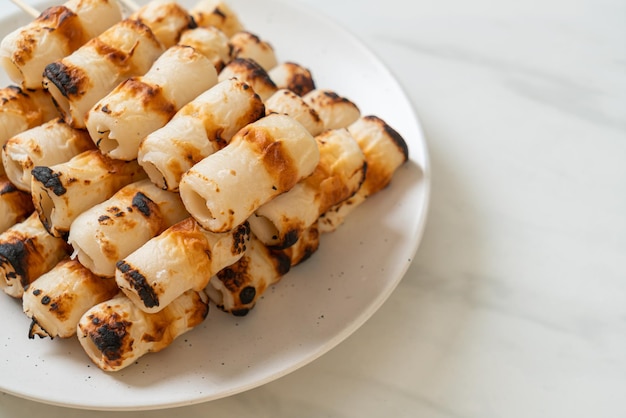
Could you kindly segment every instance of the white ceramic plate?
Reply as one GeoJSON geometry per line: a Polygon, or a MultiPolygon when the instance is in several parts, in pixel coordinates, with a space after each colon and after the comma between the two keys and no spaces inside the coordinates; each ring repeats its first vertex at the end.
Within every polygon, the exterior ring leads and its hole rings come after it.
{"type": "MultiPolygon", "coordinates": [[[[280,61],[296,61],[311,69],[318,87],[332,89],[355,102],[364,114],[374,114],[383,118],[405,138],[409,147],[410,161],[398,170],[389,188],[374,196],[351,215],[341,229],[322,237],[320,250],[267,292],[248,316],[239,318],[227,315],[213,306],[206,321],[195,330],[182,336],[163,352],[143,356],[135,365],[116,373],[104,373],[91,364],[76,340],[31,340],[27,337],[29,321],[22,312],[20,302],[0,293],[0,391],[46,403],[87,409],[126,410],[153,409],[192,404],[228,396],[269,382],[307,364],[340,343],[373,315],[399,283],[414,256],[421,238],[427,211],[430,182],[428,157],[424,138],[413,109],[393,76],[358,40],[328,19],[285,1],[230,0],[230,4],[248,29],[272,43],[280,61]]],[[[27,17],[4,14],[0,21],[1,35],[27,21],[27,17]]],[[[1,86],[9,81],[3,76],[1,86]]]]}

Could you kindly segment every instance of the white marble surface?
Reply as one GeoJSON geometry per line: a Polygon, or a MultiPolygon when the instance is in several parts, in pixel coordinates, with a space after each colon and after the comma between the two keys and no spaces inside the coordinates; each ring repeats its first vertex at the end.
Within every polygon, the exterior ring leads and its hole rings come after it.
{"type": "Polygon", "coordinates": [[[144,412],[89,412],[60,408],[0,395],[0,417],[203,417],[431,417],[435,418],[566,417],[626,417],[626,3],[618,0],[533,0],[522,2],[509,0],[375,1],[298,0],[338,20],[366,42],[394,72],[412,100],[426,133],[432,161],[433,182],[430,216],[419,252],[403,281],[383,307],[349,339],[308,366],[265,386],[225,399],[172,410],[144,412]]]}

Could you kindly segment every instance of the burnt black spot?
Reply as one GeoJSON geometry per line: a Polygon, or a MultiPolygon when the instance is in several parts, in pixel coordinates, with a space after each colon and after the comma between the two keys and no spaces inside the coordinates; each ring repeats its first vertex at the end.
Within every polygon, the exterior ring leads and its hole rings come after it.
{"type": "Polygon", "coordinates": [[[37,289],[33,290],[32,294],[35,296],[39,296],[40,295],[42,291],[40,289],[37,289]]]}
{"type": "Polygon", "coordinates": [[[46,295],[47,296],[42,297],[41,302],[44,305],[48,305],[51,301],[50,297],[46,295]]]}
{"type": "Polygon", "coordinates": [[[189,16],[189,22],[187,26],[188,29],[194,29],[198,27],[198,25],[194,18],[191,16],[189,16]]]}
{"type": "Polygon", "coordinates": [[[111,220],[111,218],[109,216],[105,215],[101,215],[98,219],[98,223],[103,224],[109,223],[107,222],[111,220]]]}
{"type": "Polygon", "coordinates": [[[252,286],[247,286],[241,290],[239,294],[239,297],[242,304],[248,304],[254,301],[256,294],[256,289],[252,286]]]}
{"type": "Polygon", "coordinates": [[[213,14],[214,14],[222,18],[222,19],[226,19],[227,16],[226,15],[219,7],[216,7],[213,12],[213,14]]]}
{"type": "Polygon", "coordinates": [[[104,105],[101,109],[102,112],[106,114],[110,114],[111,112],[107,105],[104,105]]]}
{"type": "Polygon", "coordinates": [[[233,233],[234,242],[233,247],[233,254],[239,254],[245,251],[247,242],[248,242],[250,235],[250,227],[247,221],[237,227],[233,233]]]}
{"type": "Polygon", "coordinates": [[[151,214],[151,208],[150,204],[154,204],[154,202],[144,194],[138,191],[132,199],[132,206],[137,208],[144,216],[149,217],[151,214]]]}
{"type": "Polygon", "coordinates": [[[232,310],[231,313],[235,316],[236,316],[240,317],[245,316],[249,313],[250,309],[248,308],[244,308],[240,309],[232,310]]]}
{"type": "Polygon", "coordinates": [[[32,176],[38,181],[44,185],[44,187],[52,191],[55,195],[60,196],[66,193],[67,191],[59,179],[61,173],[56,173],[48,167],[42,166],[35,166],[32,171],[32,176]]]}
{"type": "Polygon", "coordinates": [[[96,346],[108,360],[117,360],[121,358],[122,354],[122,348],[124,339],[127,335],[126,330],[127,323],[120,321],[115,321],[96,328],[95,332],[90,334],[90,338],[96,346]]]}
{"type": "Polygon", "coordinates": [[[293,245],[298,241],[300,234],[298,230],[294,229],[290,230],[284,235],[282,245],[281,243],[280,248],[287,248],[293,245]]]}
{"type": "Polygon", "coordinates": [[[0,188],[0,195],[9,194],[7,193],[12,193],[18,190],[15,185],[11,182],[10,181],[6,181],[3,186],[1,190],[0,188]]]}
{"type": "Polygon", "coordinates": [[[159,300],[153,289],[142,274],[127,263],[122,260],[116,263],[116,267],[123,273],[126,280],[133,289],[137,291],[137,293],[143,302],[145,306],[149,308],[159,306],[159,300]]]}
{"type": "Polygon", "coordinates": [[[12,266],[14,272],[10,272],[11,275],[7,274],[7,278],[12,278],[21,277],[22,284],[27,284],[31,282],[27,279],[28,253],[28,249],[26,244],[22,241],[15,241],[17,242],[5,243],[0,243],[0,265],[8,263],[12,266]]]}
{"type": "Polygon", "coordinates": [[[61,94],[65,97],[72,95],[77,95],[79,91],[79,87],[75,79],[73,78],[71,73],[67,66],[60,62],[54,62],[47,65],[44,70],[43,75],[58,88],[61,94]]]}
{"type": "Polygon", "coordinates": [[[29,330],[28,335],[29,339],[34,339],[35,335],[39,336],[41,338],[39,339],[49,336],[52,338],[46,330],[37,322],[36,318],[33,318],[29,327],[29,330]]]}
{"type": "Polygon", "coordinates": [[[285,275],[290,271],[291,267],[291,257],[287,255],[284,251],[271,251],[274,260],[277,273],[281,276],[285,275]]]}

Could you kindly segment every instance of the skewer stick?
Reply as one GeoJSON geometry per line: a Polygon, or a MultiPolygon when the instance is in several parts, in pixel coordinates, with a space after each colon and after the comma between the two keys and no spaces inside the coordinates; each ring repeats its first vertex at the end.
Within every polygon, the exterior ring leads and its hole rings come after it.
{"type": "MultiPolygon", "coordinates": [[[[40,15],[40,11],[39,11],[22,0],[11,0],[12,4],[13,3],[29,15],[34,18],[36,18],[40,15]]],[[[118,0],[120,4],[123,8],[127,10],[131,13],[137,11],[140,6],[133,0],[118,0]]]]}
{"type": "Polygon", "coordinates": [[[41,14],[38,10],[24,2],[23,0],[11,0],[11,1],[25,12],[34,18],[36,18],[41,14]]]}

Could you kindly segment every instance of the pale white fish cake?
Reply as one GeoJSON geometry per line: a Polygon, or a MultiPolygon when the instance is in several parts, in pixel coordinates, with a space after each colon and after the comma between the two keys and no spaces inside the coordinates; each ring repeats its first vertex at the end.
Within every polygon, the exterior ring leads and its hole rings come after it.
{"type": "Polygon", "coordinates": [[[63,239],[54,237],[48,233],[40,221],[37,214],[34,212],[23,221],[16,224],[0,234],[0,288],[7,294],[15,298],[21,298],[26,288],[40,276],[51,269],[61,260],[69,255],[70,248],[63,239]]]}
{"type": "Polygon", "coordinates": [[[220,0],[200,0],[190,9],[190,13],[199,27],[208,27],[213,26],[219,29],[229,37],[244,29],[244,27],[238,16],[228,4],[220,0]]]}
{"type": "Polygon", "coordinates": [[[195,28],[196,24],[192,16],[178,3],[174,1],[160,0],[151,0],[128,17],[131,19],[135,19],[140,21],[150,28],[158,40],[162,43],[165,48],[169,48],[178,42],[183,32],[189,29],[195,28]]]}
{"type": "Polygon", "coordinates": [[[204,321],[209,311],[208,298],[204,292],[189,291],[182,295],[158,313],[150,314],[143,312],[131,301],[121,294],[108,301],[96,305],[87,311],[80,320],[77,327],[78,340],[88,356],[100,369],[110,372],[118,371],[134,363],[145,354],[160,351],[170,346],[175,339],[196,327],[204,321]]]}
{"type": "Polygon", "coordinates": [[[232,78],[236,78],[250,85],[263,101],[266,100],[277,91],[277,87],[271,79],[268,74],[259,64],[252,60],[244,58],[236,58],[229,62],[218,75],[218,81],[223,81],[232,78]]]}
{"type": "Polygon", "coordinates": [[[0,215],[0,234],[15,224],[22,221],[34,211],[33,203],[30,194],[20,190],[5,176],[0,176],[0,215]]]}
{"type": "Polygon", "coordinates": [[[104,202],[96,205],[80,214],[71,225],[68,240],[74,249],[74,254],[82,264],[97,275],[109,277],[114,275],[116,263],[140,247],[153,237],[159,234],[170,226],[189,216],[177,194],[162,190],[146,179],[125,186],[104,202]]]}
{"type": "Polygon", "coordinates": [[[31,192],[31,172],[34,167],[40,165],[51,165],[67,161],[76,155],[87,150],[95,148],[86,131],[72,128],[59,118],[57,118],[25,131],[9,139],[4,146],[2,152],[2,159],[7,177],[21,190],[31,192]]]}
{"type": "Polygon", "coordinates": [[[28,24],[13,31],[4,37],[0,45],[0,64],[13,82],[24,88],[33,89],[41,88],[42,76],[45,66],[70,54],[89,40],[97,36],[123,18],[117,1],[103,0],[71,0],[61,5],[47,8],[36,18],[28,24]]]}
{"type": "Polygon", "coordinates": [[[213,233],[205,230],[191,217],[174,225],[139,248],[118,263],[115,276],[118,286],[134,304],[144,311],[153,313],[166,309],[178,296],[191,289],[199,291],[205,288],[211,277],[220,270],[237,261],[243,254],[249,240],[249,226],[245,223],[225,233],[213,233]]]}
{"type": "Polygon", "coordinates": [[[330,129],[345,128],[357,120],[361,115],[358,106],[353,102],[347,98],[339,95],[334,91],[322,89],[316,89],[303,96],[305,102],[315,110],[323,121],[324,129],[330,129]]]}
{"type": "Polygon", "coordinates": [[[248,31],[240,31],[232,36],[229,41],[231,46],[231,59],[240,58],[244,58],[253,60],[259,64],[265,71],[269,71],[277,65],[278,61],[274,49],[270,43],[260,38],[259,36],[248,31]]]}
{"type": "Polygon", "coordinates": [[[95,205],[105,201],[121,188],[136,181],[146,178],[146,174],[136,161],[124,161],[109,158],[97,150],[89,150],[77,155],[64,163],[48,166],[37,166],[32,170],[31,193],[32,201],[46,229],[53,235],[59,237],[65,237],[69,232],[71,224],[81,213],[95,205]]]}
{"type": "Polygon", "coordinates": [[[315,90],[316,86],[311,71],[302,65],[292,62],[287,61],[278,64],[267,72],[269,76],[279,89],[286,89],[293,92],[299,96],[303,96],[311,91],[315,90]]]}
{"type": "Polygon", "coordinates": [[[387,187],[398,168],[408,160],[408,146],[400,134],[379,117],[370,115],[361,118],[347,128],[363,151],[367,164],[367,170],[364,182],[354,196],[326,211],[320,218],[320,231],[325,232],[331,232],[344,222],[347,216],[357,207],[365,201],[367,197],[387,187]]]}
{"type": "Polygon", "coordinates": [[[365,178],[366,166],[364,154],[355,140],[346,129],[334,129],[325,131],[316,137],[319,146],[320,160],[313,173],[298,183],[290,190],[261,206],[249,220],[253,232],[264,244],[280,248],[290,247],[311,225],[317,222],[319,216],[335,205],[349,198],[355,194],[365,178]]]}
{"type": "Polygon", "coordinates": [[[230,61],[230,50],[229,39],[222,31],[215,27],[197,27],[183,32],[179,41],[179,45],[184,45],[192,47],[205,56],[212,62],[218,72],[222,70],[225,65],[230,61]]]}
{"type": "Polygon", "coordinates": [[[78,262],[79,261],[68,258],[62,260],[50,270],[42,275],[33,282],[24,293],[22,299],[23,312],[32,320],[29,332],[29,337],[34,339],[34,336],[56,338],[68,338],[75,335],[78,323],[83,314],[92,307],[97,304],[108,300],[115,296],[119,291],[114,279],[97,276],[78,262]]]}
{"type": "MultiPolygon", "coordinates": [[[[33,128],[59,116],[55,106],[50,95],[42,89],[30,90],[24,90],[16,86],[8,86],[0,89],[0,148],[4,145],[9,138],[28,129],[33,128]]],[[[3,168],[0,165],[0,174],[3,168]]]]}
{"type": "Polygon", "coordinates": [[[226,146],[234,134],[246,125],[257,120],[264,115],[264,105],[260,98],[247,84],[236,79],[229,79],[221,82],[201,94],[182,108],[164,127],[148,135],[139,146],[138,160],[154,183],[162,188],[177,192],[181,176],[195,164],[207,156],[226,146]]]}
{"type": "Polygon", "coordinates": [[[266,114],[276,113],[291,116],[303,125],[308,130],[311,135],[316,136],[322,132],[324,128],[323,123],[317,112],[304,101],[304,99],[292,91],[287,89],[280,89],[265,101],[266,114]]]}
{"type": "Polygon", "coordinates": [[[297,120],[285,115],[271,114],[252,123],[240,130],[226,147],[199,162],[183,175],[179,188],[181,197],[189,213],[205,228],[214,232],[224,232],[242,223],[260,206],[290,189],[301,180],[311,174],[319,162],[319,149],[313,136],[297,120]]]}
{"type": "Polygon", "coordinates": [[[139,145],[146,136],[165,125],[181,107],[217,83],[217,72],[211,61],[191,47],[187,46],[175,45],[164,52],[155,62],[145,75],[133,77],[122,82],[110,93],[99,101],[87,114],[85,122],[91,137],[99,149],[109,157],[128,161],[137,159],[139,145]]]}
{"type": "Polygon", "coordinates": [[[43,84],[52,96],[65,121],[73,127],[85,128],[85,115],[100,99],[108,94],[121,82],[130,77],[143,74],[148,71],[154,62],[162,53],[164,49],[147,25],[135,20],[125,19],[91,40],[68,56],[46,65],[43,75],[43,84]]]}

